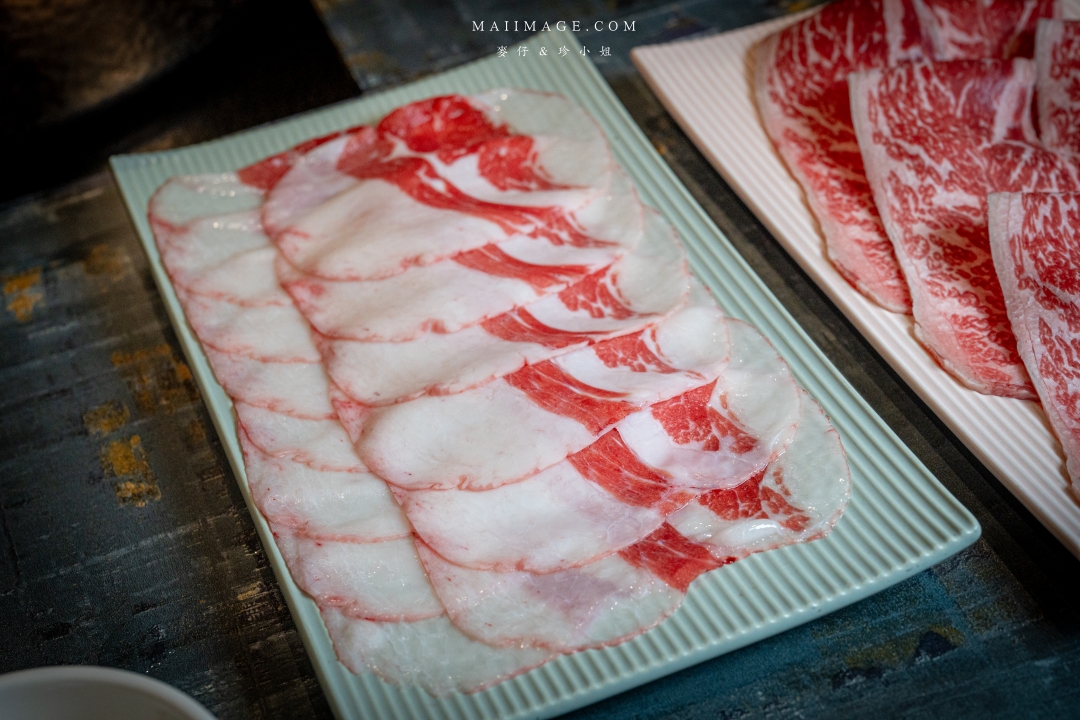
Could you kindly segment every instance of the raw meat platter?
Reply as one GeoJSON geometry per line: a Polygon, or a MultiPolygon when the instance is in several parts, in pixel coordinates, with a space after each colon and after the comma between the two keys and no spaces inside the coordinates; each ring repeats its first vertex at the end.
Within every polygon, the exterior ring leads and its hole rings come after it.
{"type": "MultiPolygon", "coordinates": [[[[827,257],[822,233],[804,194],[767,135],[754,97],[752,51],[763,39],[817,11],[813,10],[710,37],[634,49],[633,60],[657,95],[703,153],[781,243],[905,380],[988,468],[1013,492],[1068,549],[1080,557],[1080,508],[1070,490],[1064,455],[1040,405],[1033,401],[981,394],[968,388],[944,371],[916,339],[912,316],[887,311],[867,299],[849,284],[827,257]]],[[[1060,8],[1065,18],[1080,17],[1080,3],[1063,1],[1060,8]]]]}
{"type": "MultiPolygon", "coordinates": [[[[335,713],[342,718],[551,717],[769,636],[868,596],[944,559],[975,541],[981,530],[972,516],[952,498],[842,379],[742,261],[661,160],[591,64],[577,55],[559,59],[553,51],[561,46],[579,47],[570,33],[544,33],[522,44],[547,46],[551,55],[487,59],[398,89],[352,101],[199,146],[174,151],[113,158],[113,169],[150,260],[153,272],[307,648],[335,713]],[[823,539],[755,554],[702,575],[689,588],[680,607],[659,625],[621,644],[558,656],[534,669],[475,692],[425,691],[415,684],[385,682],[379,667],[353,675],[337,658],[323,616],[340,633],[342,613],[320,607],[293,582],[283,557],[297,546],[273,530],[256,507],[260,477],[274,461],[257,451],[258,442],[237,430],[237,415],[246,429],[256,408],[232,402],[209,367],[212,359],[227,387],[232,373],[216,349],[201,347],[182,307],[196,327],[203,323],[187,289],[170,282],[146,210],[168,206],[168,196],[150,199],[173,176],[235,172],[306,141],[377,121],[392,111],[421,99],[453,93],[478,96],[497,87],[553,92],[580,106],[600,125],[616,161],[638,192],[646,216],[670,223],[686,247],[692,273],[708,288],[724,313],[732,344],[743,320],[758,328],[786,361],[797,383],[817,400],[843,440],[851,475],[851,500],[834,531],[823,539]],[[253,471],[249,486],[242,446],[253,471]]],[[[284,275],[277,272],[312,325],[342,317],[319,314],[334,298],[334,283],[284,275]]],[[[374,434],[394,458],[409,457],[392,449],[410,440],[395,435],[393,422],[374,434]]],[[[401,398],[413,397],[424,381],[399,372],[401,398]]],[[[382,401],[365,389],[361,372],[347,394],[368,398],[370,407],[382,401]]],[[[350,325],[348,330],[362,338],[381,336],[385,328],[350,325]]],[[[408,502],[423,515],[428,490],[418,487],[408,502]]],[[[378,411],[390,418],[410,411],[411,401],[378,411]]],[[[333,406],[347,428],[348,402],[336,397],[333,406]]],[[[293,264],[305,250],[302,244],[291,249],[278,243],[293,264]]],[[[352,273],[373,273],[369,259],[359,258],[352,273]]],[[[154,213],[159,244],[170,226],[154,213]]],[[[534,556],[540,572],[552,570],[550,557],[534,556]]],[[[259,283],[237,287],[236,292],[268,292],[259,283]]],[[[420,546],[425,563],[442,562],[435,553],[420,546]]],[[[414,471],[408,467],[394,486],[407,485],[414,471]]],[[[671,317],[705,317],[690,308],[671,317]]],[[[360,135],[354,132],[338,144],[346,147],[360,135]]],[[[265,224],[273,213],[269,203],[262,215],[265,224]]],[[[633,423],[623,433],[632,445],[633,423]]],[[[176,246],[167,240],[161,247],[172,253],[176,246]]],[[[329,141],[320,152],[337,151],[329,141]]],[[[665,383],[682,382],[677,373],[665,383]]],[[[174,190],[186,192],[182,181],[174,190]]]]}

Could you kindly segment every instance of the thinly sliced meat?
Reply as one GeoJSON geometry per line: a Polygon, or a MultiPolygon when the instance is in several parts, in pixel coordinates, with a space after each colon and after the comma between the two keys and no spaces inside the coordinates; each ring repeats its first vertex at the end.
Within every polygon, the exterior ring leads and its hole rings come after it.
{"type": "Polygon", "coordinates": [[[1080,21],[1041,20],[1038,25],[1036,42],[1037,91],[1039,130],[1041,141],[1046,148],[1080,154],[1080,21]]]}
{"type": "Polygon", "coordinates": [[[307,155],[323,145],[361,130],[362,126],[356,126],[306,140],[291,148],[256,162],[237,171],[238,179],[246,185],[268,192],[273,189],[290,170],[307,155]]]}
{"type": "Polygon", "coordinates": [[[272,457],[253,444],[241,427],[239,435],[244,454],[246,474],[255,503],[268,522],[296,536],[320,541],[375,542],[390,539],[401,539],[411,536],[411,526],[383,480],[366,472],[338,472],[317,470],[282,457],[272,457]]]}
{"type": "Polygon", "coordinates": [[[614,554],[584,566],[542,575],[521,571],[501,572],[466,569],[448,562],[422,543],[417,543],[418,551],[438,596],[442,601],[452,622],[468,635],[495,647],[540,647],[559,652],[567,652],[619,643],[635,636],[655,625],[676,609],[684,595],[648,571],[614,554]]]}
{"type": "Polygon", "coordinates": [[[563,461],[523,481],[484,491],[459,490],[397,491],[397,496],[419,536],[441,556],[460,566],[483,570],[547,573],[592,562],[641,540],[659,527],[666,515],[691,500],[696,494],[670,486],[666,475],[644,465],[619,441],[617,431],[612,431],[596,442],[563,461]]]}
{"type": "Polygon", "coordinates": [[[278,277],[305,316],[320,333],[332,338],[382,342],[400,342],[412,339],[427,331],[446,333],[466,328],[579,282],[588,275],[603,271],[629,250],[636,248],[643,236],[643,214],[629,180],[620,170],[612,193],[600,194],[581,214],[589,231],[595,230],[612,239],[612,243],[601,247],[583,247],[520,236],[457,254],[446,261],[412,267],[382,280],[326,280],[303,272],[284,261],[278,262],[278,277]]]}
{"type": "Polygon", "coordinates": [[[471,105],[482,112],[494,126],[507,128],[514,135],[492,138],[477,145],[474,149],[449,163],[443,163],[438,151],[425,153],[440,174],[468,195],[478,199],[512,205],[516,204],[558,206],[574,209],[587,203],[593,188],[602,188],[607,182],[606,173],[611,172],[614,165],[601,129],[587,112],[561,95],[517,89],[497,89],[468,99],[471,105]]]}
{"type": "Polygon", "coordinates": [[[319,362],[321,358],[311,336],[310,327],[294,305],[249,307],[176,289],[189,323],[203,345],[228,353],[246,356],[257,360],[285,362],[319,362]]]}
{"type": "Polygon", "coordinates": [[[445,615],[415,622],[374,622],[347,617],[337,608],[319,607],[339,658],[355,675],[370,671],[389,683],[421,687],[430,694],[440,698],[455,692],[468,693],[477,692],[538,666],[555,657],[553,652],[532,648],[495,648],[468,637],[455,627],[445,615]]]}
{"type": "Polygon", "coordinates": [[[242,402],[233,402],[240,426],[254,445],[270,456],[290,459],[318,470],[352,472],[360,472],[368,470],[354,452],[352,443],[341,423],[332,419],[315,420],[296,417],[249,405],[242,402]]]}
{"type": "MultiPolygon", "coordinates": [[[[414,265],[427,265],[458,253],[507,240],[512,234],[496,223],[478,216],[432,206],[418,201],[392,183],[379,179],[368,179],[357,183],[320,204],[274,237],[280,250],[292,265],[320,278],[343,280],[373,280],[393,276],[414,265]]],[[[438,187],[443,182],[437,179],[426,179],[438,187]]]]}
{"type": "Polygon", "coordinates": [[[822,11],[768,38],[757,49],[755,79],[757,100],[767,132],[804,191],[825,237],[827,254],[839,272],[862,293],[889,310],[909,313],[911,306],[909,291],[878,211],[873,190],[868,183],[851,116],[847,74],[917,60],[1007,59],[1016,56],[1030,57],[1036,19],[1057,14],[1053,0],[1000,0],[972,2],[965,0],[885,0],[878,2],[847,0],[826,6],[822,11]]]}
{"type": "Polygon", "coordinates": [[[324,339],[320,345],[327,368],[337,384],[352,398],[372,406],[391,404],[427,393],[446,394],[460,392],[521,368],[583,347],[594,342],[640,330],[645,324],[659,319],[678,309],[686,299],[688,282],[681,246],[668,225],[650,212],[649,227],[640,245],[604,272],[588,277],[563,291],[473,327],[451,334],[427,333],[405,343],[365,342],[324,339]]]}
{"type": "Polygon", "coordinates": [[[1060,11],[1055,0],[935,0],[911,0],[928,46],[928,59],[942,61],[980,59],[994,59],[1005,60],[1015,57],[1031,58],[1033,54],[1036,25],[1040,18],[1059,17],[1060,11]]]}
{"type": "Polygon", "coordinates": [[[989,174],[991,146],[1003,140],[1035,143],[1028,110],[1035,70],[1028,60],[912,64],[855,74],[851,78],[854,124],[878,206],[912,292],[917,337],[949,372],[969,387],[984,393],[1024,398],[1034,397],[1033,389],[1018,355],[990,255],[986,226],[986,195],[994,190],[989,174]]]}
{"type": "Polygon", "coordinates": [[[280,258],[277,267],[278,278],[314,328],[328,337],[367,341],[407,341],[427,332],[452,333],[536,300],[545,294],[558,291],[594,272],[601,271],[617,258],[615,251],[600,257],[576,258],[572,251],[565,253],[566,264],[551,265],[541,264],[531,251],[543,242],[519,236],[502,243],[459,254],[454,259],[408,269],[387,279],[372,281],[330,281],[303,274],[280,258]]]}
{"type": "Polygon", "coordinates": [[[375,128],[365,128],[310,152],[274,187],[263,214],[264,222],[291,264],[309,274],[331,280],[368,280],[389,277],[412,265],[423,265],[521,233],[576,245],[604,244],[602,239],[590,237],[570,213],[601,193],[611,182],[613,163],[591,120],[580,121],[585,132],[573,139],[550,136],[537,147],[532,136],[516,135],[493,123],[466,98],[453,96],[418,102],[393,112],[375,128]],[[546,159],[566,179],[590,183],[583,186],[560,185],[557,178],[534,165],[546,159]],[[453,177],[472,188],[471,194],[456,186],[453,177]],[[386,230],[394,230],[393,242],[385,239],[386,230]]]}
{"type": "Polygon", "coordinates": [[[345,616],[375,621],[413,621],[437,617],[443,614],[443,607],[436,597],[410,537],[358,543],[311,539],[294,535],[283,528],[274,527],[276,542],[295,582],[322,607],[338,608],[345,616]]]}
{"type": "Polygon", "coordinates": [[[675,485],[702,490],[737,486],[759,472],[777,457],[794,435],[799,415],[799,391],[789,368],[763,336],[749,324],[729,319],[727,325],[731,340],[731,358],[715,383],[702,386],[688,393],[653,405],[646,411],[633,414],[618,424],[619,433],[626,444],[643,462],[668,474],[675,485]]]}
{"type": "Polygon", "coordinates": [[[254,210],[263,205],[265,194],[263,190],[244,184],[235,173],[176,176],[171,178],[155,191],[149,202],[148,212],[151,223],[156,228],[182,227],[198,218],[226,215],[254,210]]]}
{"type": "Polygon", "coordinates": [[[991,195],[989,205],[990,240],[995,266],[1002,285],[1009,318],[1016,335],[1019,352],[1031,376],[1050,423],[1065,452],[1067,470],[1075,488],[1080,475],[1080,372],[1080,194],[1023,193],[991,195]]]}
{"type": "Polygon", "coordinates": [[[185,226],[159,234],[159,246],[163,262],[174,284],[190,292],[245,305],[285,305],[291,302],[273,276],[273,261],[276,251],[262,231],[257,210],[234,214],[197,218],[185,226]]]}
{"type": "MultiPolygon", "coordinates": [[[[907,288],[880,218],[865,173],[851,121],[847,74],[870,67],[884,67],[889,59],[889,42],[881,1],[843,0],[828,5],[820,12],[766,39],[757,49],[755,61],[755,93],[765,128],[804,192],[825,237],[826,252],[837,270],[860,292],[887,309],[907,313],[911,307],[907,288]]],[[[904,3],[895,2],[893,9],[900,17],[889,18],[894,44],[909,56],[922,46],[905,41],[904,3]]]]}
{"type": "Polygon", "coordinates": [[[1049,150],[1041,146],[1022,141],[1009,140],[994,144],[988,150],[988,164],[987,175],[990,187],[1001,192],[1041,191],[1046,192],[1075,192],[1080,190],[1080,163],[1072,156],[1063,152],[1049,150]]]}
{"type": "Polygon", "coordinates": [[[704,494],[672,515],[668,521],[680,534],[708,548],[716,558],[724,560],[740,559],[753,553],[823,537],[830,531],[847,505],[851,484],[850,473],[840,439],[819,406],[803,390],[797,434],[780,457],[748,481],[734,488],[713,490],[704,494]]]}
{"type": "MultiPolygon", "coordinates": [[[[571,209],[587,203],[592,187],[602,187],[613,164],[601,129],[584,110],[561,95],[518,89],[496,89],[475,97],[447,96],[422,100],[395,110],[378,124],[379,135],[406,146],[407,151],[431,163],[440,176],[452,182],[472,198],[507,205],[556,205],[571,209]]],[[[395,146],[394,157],[407,154],[395,146]]]]}
{"type": "Polygon", "coordinates": [[[271,235],[277,234],[318,206],[357,185],[355,179],[337,170],[336,161],[354,134],[364,132],[366,128],[355,128],[293,159],[285,173],[273,182],[261,211],[261,218],[266,232],[271,235]]]}
{"type": "MultiPolygon", "coordinates": [[[[238,253],[217,266],[208,268],[198,276],[178,278],[173,275],[174,284],[192,293],[241,305],[257,307],[275,305],[291,305],[292,301],[276,279],[273,266],[278,252],[272,246],[238,253]]],[[[173,260],[173,249],[177,247],[175,241],[167,247],[162,256],[167,265],[173,260]]]]}
{"type": "Polygon", "coordinates": [[[613,425],[640,408],[713,381],[728,359],[728,343],[724,318],[716,308],[693,306],[680,311],[652,329],[600,343],[553,360],[525,367],[498,380],[452,396],[428,396],[396,405],[372,410],[365,420],[357,451],[371,469],[389,482],[407,489],[449,488],[482,489],[518,481],[554,464],[587,445],[613,425]],[[595,356],[597,360],[573,358],[578,353],[595,356]],[[575,378],[574,371],[582,371],[586,378],[575,378]]]}
{"type": "Polygon", "coordinates": [[[242,355],[220,352],[207,345],[203,349],[218,381],[233,400],[280,413],[311,419],[331,419],[337,417],[327,394],[328,379],[324,367],[319,362],[282,362],[260,361],[242,355]]]}

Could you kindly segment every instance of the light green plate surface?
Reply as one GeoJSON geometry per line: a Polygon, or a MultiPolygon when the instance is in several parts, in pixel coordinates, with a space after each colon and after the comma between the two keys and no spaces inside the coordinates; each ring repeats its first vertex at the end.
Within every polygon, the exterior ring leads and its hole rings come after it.
{"type": "Polygon", "coordinates": [[[845,381],[754,274],[660,158],[590,62],[577,54],[578,42],[568,33],[542,33],[522,43],[531,49],[527,57],[492,57],[409,85],[185,149],[113,158],[112,167],[151,262],[152,270],[326,694],[338,718],[540,718],[558,715],[780,632],[862,599],[933,565],[974,542],[981,532],[977,521],[935,479],[845,381]],[[310,138],[380,118],[393,108],[420,98],[447,93],[474,93],[498,87],[519,87],[561,92],[587,109],[603,125],[616,156],[633,178],[645,202],[661,211],[677,229],[688,248],[693,271],[709,287],[725,311],[759,327],[791,365],[800,383],[819,401],[839,431],[849,456],[854,485],[850,506],[833,533],[823,540],[756,555],[702,576],[693,585],[682,607],[660,626],[620,646],[565,656],[481,693],[434,699],[415,687],[390,686],[371,675],[353,676],[338,662],[314,602],[293,584],[267,525],[253,505],[246,482],[231,403],[216,381],[186,320],[158,255],[146,216],[147,200],[160,184],[172,175],[232,171],[310,138]],[[563,45],[572,51],[563,58],[554,53],[563,45]],[[538,56],[540,45],[548,48],[548,57],[538,56]]]}

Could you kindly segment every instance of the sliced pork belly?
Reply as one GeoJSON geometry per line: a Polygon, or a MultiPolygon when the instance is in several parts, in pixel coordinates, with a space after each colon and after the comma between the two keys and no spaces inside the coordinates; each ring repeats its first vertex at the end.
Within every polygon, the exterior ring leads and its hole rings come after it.
{"type": "Polygon", "coordinates": [[[391,483],[407,489],[450,488],[482,489],[520,480],[558,462],[587,445],[627,415],[647,405],[713,381],[728,358],[728,339],[723,315],[714,307],[690,306],[650,329],[596,345],[524,368],[485,385],[451,396],[428,396],[397,405],[374,409],[366,417],[356,450],[372,470],[391,483]]]}
{"type": "Polygon", "coordinates": [[[1080,194],[1025,193],[991,195],[989,206],[990,238],[994,261],[1003,290],[1009,318],[1017,338],[1019,352],[1031,376],[1050,423],[1065,452],[1067,469],[1075,488],[1080,472],[1080,307],[1080,194]]]}
{"type": "Polygon", "coordinates": [[[1041,20],[1038,27],[1036,43],[1037,89],[1039,127],[1040,139],[1047,148],[1080,154],[1080,22],[1056,20],[1041,20]]]}
{"type": "Polygon", "coordinates": [[[320,606],[339,608],[346,616],[377,621],[412,621],[441,616],[443,610],[420,563],[413,540],[409,537],[361,543],[319,540],[293,535],[283,528],[275,527],[274,532],[276,542],[297,585],[314,598],[320,606]]]}
{"type": "Polygon", "coordinates": [[[1060,11],[1056,0],[978,0],[911,0],[928,48],[927,58],[939,61],[978,59],[995,59],[1004,60],[1016,57],[1032,58],[1036,27],[1040,18],[1059,17],[1060,11]]]}
{"type": "Polygon", "coordinates": [[[680,534],[708,548],[715,557],[722,560],[739,559],[753,553],[822,537],[829,532],[846,506],[850,495],[850,473],[839,437],[815,401],[801,390],[802,397],[798,431],[781,456],[748,481],[736,487],[709,491],[673,514],[668,521],[680,534]]]}
{"type": "Polygon", "coordinates": [[[969,387],[984,393],[1024,398],[1034,397],[1033,388],[1018,354],[990,254],[986,225],[986,195],[993,190],[990,177],[990,147],[1004,140],[1035,143],[1028,110],[1035,70],[1028,60],[912,64],[854,74],[851,79],[854,125],[875,197],[912,292],[917,337],[949,372],[969,387]]]}
{"type": "Polygon", "coordinates": [[[234,406],[238,421],[252,443],[268,455],[289,459],[316,469],[328,471],[358,472],[368,470],[356,454],[350,439],[341,423],[333,419],[318,420],[294,417],[237,401],[234,406]]]}
{"type": "Polygon", "coordinates": [[[921,54],[921,45],[905,37],[912,32],[903,15],[906,3],[894,2],[889,27],[893,35],[888,37],[881,1],[842,0],[826,6],[822,11],[766,39],[757,49],[755,59],[755,93],[766,131],[803,190],[825,237],[827,255],[839,272],[860,292],[883,307],[896,312],[910,311],[908,290],[876,208],[852,127],[847,75],[861,69],[886,66],[891,41],[898,54],[921,54]]]}
{"type": "Polygon", "coordinates": [[[370,406],[385,405],[426,394],[453,394],[510,373],[526,365],[579,349],[593,342],[633,332],[679,308],[685,300],[689,283],[682,246],[668,225],[650,211],[647,230],[639,245],[604,271],[591,275],[559,293],[547,295],[534,303],[452,334],[426,333],[408,342],[357,342],[325,338],[319,343],[329,374],[349,396],[370,406]]]}
{"type": "Polygon", "coordinates": [[[728,319],[727,326],[731,342],[730,359],[716,381],[629,416],[617,426],[621,437],[629,449],[646,464],[667,474],[674,486],[703,490],[735,487],[759,472],[780,454],[794,435],[800,412],[799,391],[789,368],[759,331],[744,322],[728,319]]]}
{"type": "Polygon", "coordinates": [[[448,562],[420,542],[417,547],[430,579],[452,622],[467,635],[495,647],[538,647],[558,652],[567,652],[619,643],[635,636],[655,625],[677,608],[684,593],[668,585],[648,571],[614,554],[584,566],[542,575],[521,571],[501,572],[466,569],[448,562]]]}
{"type": "Polygon", "coordinates": [[[401,539],[410,536],[412,528],[383,480],[367,472],[338,472],[317,470],[283,457],[270,456],[253,444],[241,428],[240,439],[244,455],[246,473],[255,503],[268,522],[292,535],[320,541],[374,542],[390,539],[401,539]]]}
{"type": "Polygon", "coordinates": [[[669,513],[690,501],[696,493],[671,486],[667,475],[643,464],[622,443],[614,429],[589,446],[561,462],[522,481],[481,492],[456,489],[395,492],[418,535],[441,556],[458,565],[475,569],[547,573],[592,562],[641,540],[659,527],[669,513]]]}
{"type": "Polygon", "coordinates": [[[148,214],[156,233],[158,228],[181,227],[198,218],[227,215],[255,210],[263,205],[265,194],[263,190],[246,184],[234,173],[174,176],[157,189],[149,201],[148,214]]]}
{"type": "Polygon", "coordinates": [[[339,659],[354,673],[372,672],[388,683],[417,686],[438,698],[455,692],[470,693],[477,692],[529,670],[553,658],[555,654],[549,651],[532,648],[496,648],[468,637],[455,627],[446,615],[414,622],[375,622],[348,617],[336,608],[319,606],[339,659]]]}

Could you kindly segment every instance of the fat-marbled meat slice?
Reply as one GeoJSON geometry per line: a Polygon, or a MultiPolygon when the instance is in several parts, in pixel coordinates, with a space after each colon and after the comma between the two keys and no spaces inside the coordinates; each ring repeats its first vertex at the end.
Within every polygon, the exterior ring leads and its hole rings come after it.
{"type": "Polygon", "coordinates": [[[757,50],[755,78],[757,100],[769,135],[803,189],[825,236],[827,254],[839,272],[863,294],[889,310],[910,313],[911,297],[869,187],[852,123],[847,74],[916,60],[1007,59],[1017,56],[1031,57],[1035,24],[1039,17],[1055,16],[1058,11],[1054,0],[884,0],[880,2],[847,1],[830,4],[824,10],[766,39],[757,50]]]}
{"type": "Polygon", "coordinates": [[[705,546],[718,559],[740,559],[752,553],[818,538],[827,534],[840,517],[850,497],[851,480],[846,458],[839,436],[815,401],[800,389],[802,399],[797,432],[782,454],[750,479],[737,487],[713,490],[702,494],[671,516],[668,521],[681,535],[705,546]]]}
{"type": "Polygon", "coordinates": [[[690,283],[684,252],[672,228],[650,212],[645,233],[638,246],[607,268],[584,278],[570,287],[456,333],[427,333],[407,342],[363,342],[321,337],[320,346],[328,372],[346,394],[363,404],[375,406],[391,404],[426,394],[450,394],[463,391],[535,363],[614,337],[635,332],[679,309],[685,303],[690,283]]]}
{"type": "Polygon", "coordinates": [[[908,291],[867,182],[852,123],[847,81],[849,72],[887,65],[891,43],[898,54],[921,54],[921,45],[912,39],[911,14],[904,18],[905,2],[892,2],[889,26],[891,37],[887,37],[886,20],[880,0],[842,0],[764,40],[755,53],[755,93],[765,128],[788,167],[802,187],[824,234],[827,255],[842,276],[864,295],[889,310],[902,313],[911,310],[908,291]]]}
{"type": "Polygon", "coordinates": [[[530,136],[512,134],[505,125],[497,124],[467,98],[452,96],[421,101],[392,112],[376,128],[361,128],[307,153],[274,187],[263,210],[263,222],[291,264],[309,274],[329,280],[370,280],[392,276],[413,265],[424,265],[520,234],[580,246],[608,244],[606,239],[590,236],[572,214],[609,186],[614,165],[593,121],[580,120],[582,139],[556,138],[551,142],[557,149],[569,142],[575,149],[547,154],[571,185],[548,180],[540,153],[518,146],[533,142],[530,136]],[[479,158],[467,168],[457,167],[474,155],[479,158]],[[478,192],[477,179],[492,193],[478,192]],[[468,186],[468,193],[454,182],[468,186]]]}
{"type": "Polygon", "coordinates": [[[522,571],[498,572],[462,568],[445,560],[421,541],[417,547],[437,594],[442,601],[452,622],[468,635],[498,647],[534,647],[566,652],[611,645],[630,639],[656,625],[678,607],[692,581],[704,573],[724,565],[730,560],[715,558],[706,547],[683,536],[666,522],[646,537],[614,554],[585,565],[545,574],[535,574],[522,571]]]}
{"type": "Polygon", "coordinates": [[[1059,17],[1060,10],[1055,0],[911,0],[928,49],[928,59],[940,61],[982,59],[1009,59],[1015,57],[1031,58],[1033,54],[1036,26],[1040,18],[1059,17]]]}
{"type": "Polygon", "coordinates": [[[757,331],[743,322],[728,320],[732,356],[716,381],[632,414],[594,442],[559,463],[520,482],[485,490],[444,489],[395,491],[418,535],[443,557],[463,567],[545,573],[588,563],[634,544],[659,528],[665,517],[703,491],[742,486],[781,454],[795,431],[800,405],[798,388],[785,364],[757,331]],[[621,433],[628,433],[634,443],[625,442],[621,433]]]}
{"type": "Polygon", "coordinates": [[[443,614],[443,607],[434,594],[411,537],[370,542],[346,542],[331,540],[318,540],[296,535],[283,528],[274,527],[275,539],[296,583],[321,606],[340,608],[347,616],[378,621],[412,621],[435,617],[443,614]]]}
{"type": "Polygon", "coordinates": [[[653,403],[712,382],[728,359],[728,338],[723,315],[713,306],[690,306],[653,327],[535,364],[473,389],[450,396],[427,396],[392,406],[373,409],[365,416],[357,449],[364,462],[384,479],[406,489],[451,488],[483,489],[518,481],[555,464],[587,445],[630,414],[653,403]]]}
{"type": "Polygon", "coordinates": [[[666,516],[692,499],[696,493],[673,485],[668,475],[642,463],[623,443],[616,429],[610,431],[592,444],[559,463],[520,482],[481,491],[457,490],[397,491],[397,495],[417,534],[443,557],[460,566],[484,570],[548,573],[592,562],[641,540],[660,526],[666,516]]]}
{"type": "MultiPolygon", "coordinates": [[[[563,653],[614,644],[630,639],[660,622],[678,607],[683,597],[683,591],[669,585],[638,563],[630,562],[619,555],[611,555],[584,566],[541,575],[523,571],[501,572],[466,569],[448,562],[420,541],[417,548],[437,594],[442,601],[452,622],[466,634],[495,647],[535,647],[563,653]]],[[[705,552],[707,563],[713,559],[705,552]]],[[[710,562],[709,569],[718,565],[710,562]]]]}
{"type": "Polygon", "coordinates": [[[1009,317],[1017,338],[1019,351],[1029,372],[1052,427],[1065,450],[1067,470],[1075,488],[1080,475],[1080,194],[1011,193],[990,195],[990,236],[994,262],[1001,282],[1009,317]]]}
{"type": "Polygon", "coordinates": [[[459,254],[451,259],[429,265],[413,267],[389,278],[367,281],[330,281],[304,274],[279,258],[277,271],[278,277],[304,315],[318,332],[330,338],[381,342],[399,342],[411,340],[427,332],[452,333],[536,300],[546,294],[562,290],[594,272],[601,271],[615,259],[615,253],[593,258],[567,257],[567,264],[545,265],[537,262],[531,251],[537,249],[537,240],[518,237],[501,244],[487,246],[459,254]]]}
{"type": "Polygon", "coordinates": [[[291,304],[288,296],[274,278],[273,267],[276,250],[262,231],[258,212],[253,210],[233,214],[195,219],[186,225],[165,228],[151,216],[163,262],[174,284],[190,292],[243,305],[259,306],[291,304]]]}
{"type": "Polygon", "coordinates": [[[800,395],[789,367],[759,331],[743,322],[729,318],[727,325],[731,344],[730,359],[716,380],[629,416],[617,426],[622,438],[634,454],[650,466],[668,475],[673,486],[700,490],[736,487],[756,474],[781,453],[795,433],[800,411],[800,395]]]}
{"type": "Polygon", "coordinates": [[[996,189],[990,176],[992,146],[1004,141],[1036,144],[1028,107],[1035,72],[1031,61],[1019,59],[1010,61],[961,61],[945,63],[913,63],[884,70],[873,70],[851,75],[853,116],[867,171],[878,206],[912,292],[917,337],[949,372],[966,385],[983,393],[1025,398],[1035,395],[1017,350],[991,257],[986,226],[986,195],[996,189]]]}
{"type": "Polygon", "coordinates": [[[1039,23],[1036,39],[1037,90],[1039,133],[1043,145],[1050,149],[1080,154],[1080,21],[1043,20],[1039,23]]]}
{"type": "Polygon", "coordinates": [[[303,272],[281,258],[277,264],[277,277],[315,329],[329,338],[381,342],[403,342],[427,332],[449,333],[464,329],[558,291],[608,267],[641,244],[646,228],[645,214],[628,177],[621,171],[614,173],[611,187],[595,196],[575,216],[589,234],[612,239],[599,247],[584,247],[521,235],[459,253],[441,262],[407,268],[401,273],[379,280],[328,280],[303,272]]]}
{"type": "Polygon", "coordinates": [[[251,442],[242,427],[239,436],[244,456],[246,474],[255,504],[270,523],[296,536],[322,541],[375,542],[390,539],[401,539],[411,536],[411,526],[384,481],[365,471],[332,471],[318,470],[284,457],[270,456],[251,442]]]}

